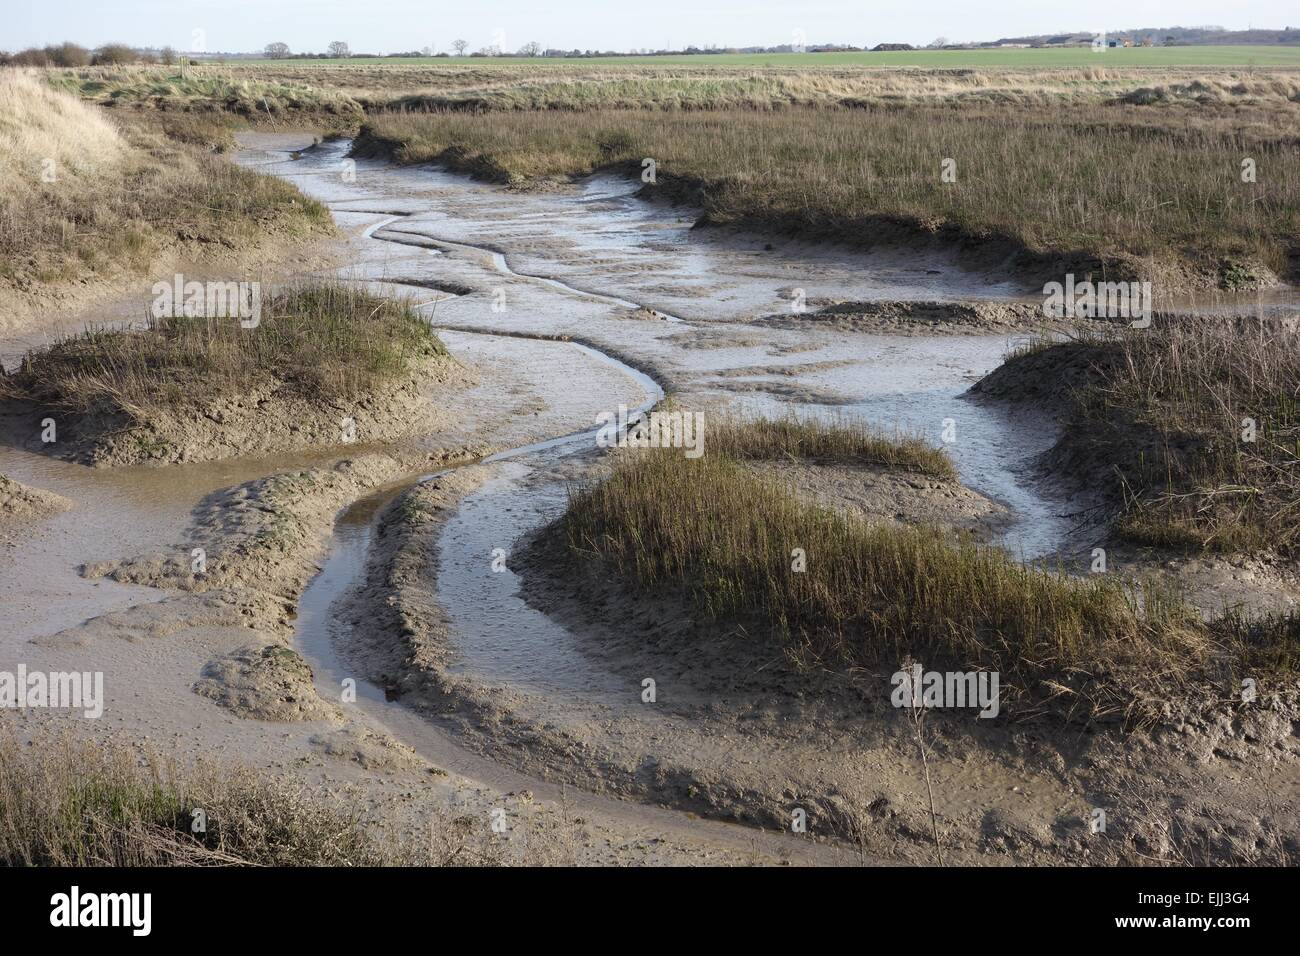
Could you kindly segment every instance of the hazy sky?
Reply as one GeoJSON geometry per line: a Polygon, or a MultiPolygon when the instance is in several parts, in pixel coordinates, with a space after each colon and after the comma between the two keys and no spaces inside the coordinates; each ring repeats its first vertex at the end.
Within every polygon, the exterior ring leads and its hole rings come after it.
{"type": "Polygon", "coordinates": [[[286,41],[294,51],[322,50],[330,40],[346,40],[354,51],[385,52],[433,47],[444,52],[455,38],[467,39],[472,51],[504,40],[503,49],[513,50],[534,39],[545,47],[619,50],[714,45],[731,46],[774,45],[790,42],[795,30],[802,30],[809,43],[840,42],[866,47],[881,42],[928,43],[939,35],[958,41],[1072,30],[1111,30],[1152,26],[1220,24],[1230,28],[1300,26],[1297,0],[997,0],[822,0],[800,3],[773,0],[474,0],[426,2],[415,0],[19,0],[6,0],[0,23],[0,50],[70,40],[88,46],[117,41],[140,46],[172,46],[179,50],[195,49],[197,37],[208,51],[256,51],[272,41],[286,41]]]}

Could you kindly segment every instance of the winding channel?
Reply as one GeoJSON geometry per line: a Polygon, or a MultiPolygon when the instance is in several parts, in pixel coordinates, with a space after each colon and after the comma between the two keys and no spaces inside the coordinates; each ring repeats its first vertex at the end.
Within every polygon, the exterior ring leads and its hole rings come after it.
{"type": "MultiPolygon", "coordinates": [[[[1053,437],[1049,424],[977,406],[961,397],[967,386],[995,365],[1008,344],[1002,337],[916,338],[801,334],[753,327],[746,317],[779,310],[793,282],[817,284],[842,299],[1011,297],[1007,286],[972,287],[973,281],[953,268],[914,268],[886,260],[877,272],[848,256],[790,253],[765,262],[749,248],[690,241],[678,213],[634,200],[629,186],[595,178],[576,196],[522,196],[435,169],[395,169],[383,163],[357,162],[354,177],[338,174],[348,144],[326,143],[297,160],[261,161],[247,150],[239,160],[273,174],[291,176],[305,193],[326,202],[342,225],[366,223],[351,244],[357,260],[341,277],[402,290],[473,289],[469,294],[436,294],[417,303],[436,328],[462,335],[503,335],[569,342],[592,358],[616,368],[642,390],[641,412],[664,397],[664,385],[646,370],[668,370],[676,393],[766,412],[794,406],[812,414],[852,414],[933,436],[954,422],[962,438],[950,448],[966,483],[1009,506],[1015,518],[1002,543],[1027,558],[1051,552],[1068,533],[1068,521],[1026,481],[1026,465],[1053,437]],[[510,309],[493,309],[493,299],[510,301],[510,309]]],[[[440,534],[437,594],[453,626],[457,671],[582,709],[617,708],[627,697],[626,681],[583,655],[571,633],[522,601],[514,574],[487,574],[485,556],[557,516],[564,504],[564,482],[537,478],[537,472],[593,445],[595,428],[501,452],[475,464],[494,466],[491,478],[462,501],[440,534]]],[[[560,801],[627,826],[812,862],[842,862],[841,849],[658,807],[597,796],[535,778],[463,746],[450,731],[387,698],[382,688],[358,679],[358,704],[393,735],[441,767],[503,792],[528,788],[543,800],[560,801]]],[[[363,580],[378,513],[399,493],[440,473],[413,477],[352,504],[339,515],[324,566],[300,597],[295,643],[311,665],[322,694],[333,694],[350,671],[340,660],[336,609],[363,580]]],[[[606,407],[592,394],[592,418],[606,407]]]]}

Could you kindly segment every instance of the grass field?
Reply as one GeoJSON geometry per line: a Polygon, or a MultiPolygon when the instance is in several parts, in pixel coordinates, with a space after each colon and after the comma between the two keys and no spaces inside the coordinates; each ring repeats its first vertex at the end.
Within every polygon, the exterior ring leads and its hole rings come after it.
{"type": "Polygon", "coordinates": [[[1243,130],[1234,107],[1220,117],[1212,107],[1193,104],[1191,111],[1129,105],[1070,115],[1048,105],[970,104],[959,110],[948,106],[840,111],[820,109],[632,110],[402,113],[376,114],[359,141],[361,152],[391,153],[400,163],[440,162],[503,182],[526,186],[531,180],[585,175],[602,168],[639,170],[642,156],[657,159],[660,194],[685,195],[701,204],[709,222],[869,244],[902,230],[915,237],[939,233],[1026,255],[1025,268],[1070,263],[1081,274],[1099,264],[1111,275],[1139,275],[1159,283],[1159,295],[1196,285],[1226,283],[1228,277],[1285,274],[1300,225],[1300,178],[1286,137],[1262,125],[1243,130]],[[1268,176],[1251,185],[1234,178],[1244,154],[1255,157],[1268,176]],[[942,181],[939,164],[951,156],[960,172],[953,184],[942,181]]]}
{"type": "Polygon", "coordinates": [[[229,65],[249,66],[370,65],[403,65],[497,67],[521,67],[624,66],[632,69],[653,66],[686,67],[774,68],[792,70],[855,67],[910,67],[936,69],[1034,68],[1039,69],[1100,67],[1119,69],[1134,67],[1300,67],[1300,45],[1254,46],[1194,46],[1093,50],[1089,48],[1035,49],[930,50],[883,52],[680,55],[575,58],[481,57],[428,57],[406,58],[368,57],[310,60],[230,60],[229,65]]]}

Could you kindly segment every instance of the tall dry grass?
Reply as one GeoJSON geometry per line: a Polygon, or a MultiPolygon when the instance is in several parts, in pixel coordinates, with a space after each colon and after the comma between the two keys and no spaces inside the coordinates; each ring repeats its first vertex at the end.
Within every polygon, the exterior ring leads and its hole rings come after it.
{"type": "Polygon", "coordinates": [[[260,777],[247,769],[202,765],[186,772],[159,757],[117,744],[98,745],[47,735],[25,745],[6,731],[0,733],[0,866],[136,866],[189,865],[348,866],[385,864],[394,860],[393,848],[375,844],[366,834],[359,815],[345,806],[319,803],[297,786],[260,777]],[[204,832],[193,832],[194,810],[201,810],[206,817],[204,832]]]}
{"type": "Polygon", "coordinates": [[[112,123],[93,107],[56,91],[31,71],[0,70],[0,196],[6,203],[19,201],[45,175],[61,175],[80,180],[92,177],[99,170],[109,171],[123,160],[129,151],[129,147],[112,123]]]}
{"type": "Polygon", "coordinates": [[[240,168],[202,147],[169,138],[162,129],[146,124],[115,125],[105,113],[53,88],[27,71],[0,70],[0,284],[11,293],[39,293],[92,279],[140,274],[156,260],[188,247],[195,259],[217,258],[240,259],[327,233],[333,228],[327,211],[286,182],[240,168]]]}
{"type": "Polygon", "coordinates": [[[1088,370],[1070,394],[1065,437],[1055,453],[1071,472],[1085,476],[1119,503],[1116,530],[1134,541],[1163,547],[1230,552],[1272,549],[1291,556],[1300,551],[1300,329],[1263,320],[1200,319],[1167,319],[1146,330],[1127,330],[1044,346],[1036,354],[1010,359],[1005,369],[1013,376],[1019,363],[1032,362],[1042,373],[1083,360],[1088,370]]]}
{"type": "MultiPolygon", "coordinates": [[[[646,192],[696,200],[710,220],[868,244],[890,236],[947,232],[957,239],[1004,242],[1059,270],[1062,261],[1082,271],[1110,272],[1111,278],[1142,276],[1240,285],[1289,272],[1300,229],[1300,168],[1293,160],[1294,145],[1283,127],[1239,124],[1232,118],[1122,106],[1072,113],[1048,108],[973,107],[834,111],[795,108],[776,113],[733,110],[662,113],[642,111],[532,112],[470,115],[454,112],[381,114],[373,117],[359,140],[359,151],[390,154],[405,163],[436,161],[507,183],[584,175],[603,168],[640,172],[643,157],[656,159],[659,183],[646,192]],[[1258,164],[1258,182],[1241,182],[1241,162],[1248,155],[1258,164]],[[941,178],[945,159],[954,161],[955,183],[941,178]]],[[[1178,290],[1157,285],[1156,295],[1178,290]]]]}

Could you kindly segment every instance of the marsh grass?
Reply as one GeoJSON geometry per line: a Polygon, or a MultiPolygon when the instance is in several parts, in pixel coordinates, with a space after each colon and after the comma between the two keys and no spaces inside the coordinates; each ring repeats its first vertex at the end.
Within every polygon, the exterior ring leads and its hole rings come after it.
{"type": "Polygon", "coordinates": [[[646,191],[702,204],[706,221],[769,228],[868,244],[899,229],[918,235],[949,231],[954,238],[1006,242],[1034,257],[1062,256],[1081,269],[1108,269],[1114,277],[1192,272],[1203,281],[1242,283],[1266,269],[1284,275],[1300,229],[1300,169],[1292,160],[1293,145],[1281,129],[1216,115],[1115,106],[1075,113],[1048,108],[976,105],[838,110],[794,108],[774,113],[749,110],[458,113],[453,111],[379,114],[371,118],[357,145],[362,152],[389,153],[404,163],[437,161],[499,181],[517,183],[585,175],[602,168],[639,172],[643,157],[655,158],[660,182],[646,191]],[[1242,156],[1251,156],[1269,174],[1251,185],[1239,179],[1242,156]],[[943,159],[955,160],[957,182],[941,181],[943,159]]]}
{"type": "Polygon", "coordinates": [[[636,453],[620,458],[610,480],[573,489],[563,525],[573,553],[603,559],[642,592],[682,587],[708,620],[742,623],[746,630],[837,669],[891,670],[908,657],[940,669],[1000,671],[1008,696],[1018,698],[1023,712],[1048,707],[1082,717],[1149,717],[1170,685],[1211,664],[1205,631],[1177,599],[1153,586],[1140,595],[1109,580],[1078,580],[1018,563],[999,550],[931,528],[889,526],[808,503],[791,488],[756,478],[715,448],[697,461],[672,454],[636,453]],[[807,570],[792,571],[792,550],[806,550],[807,570]]]}
{"type": "Polygon", "coordinates": [[[264,300],[259,325],[244,329],[237,318],[151,318],[135,331],[117,328],[90,329],[27,355],[13,374],[0,379],[0,390],[8,397],[84,415],[122,415],[138,423],[156,412],[203,406],[225,396],[244,396],[271,388],[326,403],[361,398],[379,386],[409,374],[413,361],[447,353],[429,325],[408,303],[381,297],[338,282],[287,287],[264,300]]]}
{"type": "Polygon", "coordinates": [[[1160,320],[1151,329],[1093,333],[1076,341],[1045,345],[1029,357],[1048,373],[1081,357],[1089,368],[1068,393],[1067,430],[1057,455],[1072,472],[1085,475],[1120,505],[1115,527],[1120,534],[1139,543],[1168,548],[1233,552],[1273,549],[1290,556],[1300,550],[1300,329],[1272,321],[1204,318],[1160,320]],[[1247,440],[1249,419],[1254,422],[1254,441],[1247,440]]]}
{"type": "Polygon", "coordinates": [[[358,122],[363,112],[359,104],[342,92],[313,85],[261,77],[252,71],[233,72],[210,66],[188,67],[183,73],[179,67],[119,66],[49,71],[48,78],[53,86],[96,103],[121,109],[141,109],[167,112],[228,113],[247,119],[280,122],[316,119],[346,124],[358,122]]]}
{"type": "Polygon", "coordinates": [[[798,417],[774,418],[746,416],[711,418],[708,434],[708,453],[735,459],[811,461],[880,466],[909,471],[945,480],[956,480],[956,469],[947,453],[928,444],[921,437],[900,433],[892,434],[859,419],[847,417],[828,419],[798,417]]]}

